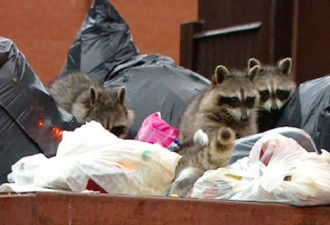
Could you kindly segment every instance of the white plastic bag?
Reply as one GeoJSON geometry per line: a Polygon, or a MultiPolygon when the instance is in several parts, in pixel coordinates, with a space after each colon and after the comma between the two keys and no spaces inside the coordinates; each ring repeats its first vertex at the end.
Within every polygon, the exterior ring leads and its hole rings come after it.
{"type": "Polygon", "coordinates": [[[63,131],[63,138],[59,146],[56,157],[41,160],[39,165],[27,170],[24,168],[31,168],[30,164],[35,165],[36,160],[42,157],[38,155],[23,158],[12,167],[13,171],[10,175],[12,182],[43,187],[76,191],[84,191],[91,180],[108,193],[132,194],[155,195],[165,195],[167,189],[174,176],[176,165],[181,156],[158,145],[134,140],[123,140],[118,138],[106,130],[96,122],[92,121],[72,132],[68,131],[63,131]],[[32,178],[30,174],[35,174],[32,178]]]}
{"type": "Polygon", "coordinates": [[[308,152],[299,145],[295,140],[283,136],[279,134],[273,133],[263,137],[255,144],[250,153],[249,157],[242,158],[235,163],[225,168],[207,171],[195,184],[193,188],[191,197],[196,198],[207,198],[237,200],[276,202],[282,202],[300,206],[309,205],[330,204],[330,153],[324,150],[320,155],[312,152],[308,152]]]}

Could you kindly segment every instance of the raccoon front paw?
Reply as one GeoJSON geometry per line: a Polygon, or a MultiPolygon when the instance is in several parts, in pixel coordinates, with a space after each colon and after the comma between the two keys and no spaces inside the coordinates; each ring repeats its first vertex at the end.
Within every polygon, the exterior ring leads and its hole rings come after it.
{"type": "Polygon", "coordinates": [[[193,167],[189,167],[182,170],[179,175],[171,185],[169,189],[168,188],[167,196],[172,196],[174,195],[180,197],[187,197],[189,193],[193,187],[194,183],[202,176],[203,172],[203,171],[197,168],[193,167]]]}
{"type": "Polygon", "coordinates": [[[172,196],[181,197],[186,197],[190,191],[193,186],[193,183],[192,185],[188,185],[182,180],[175,180],[171,185],[167,193],[167,196],[172,197],[172,196]]]}
{"type": "Polygon", "coordinates": [[[197,144],[201,146],[202,147],[204,147],[208,145],[209,143],[208,135],[205,133],[204,133],[202,129],[198,129],[195,133],[193,139],[195,144],[197,144]]]}
{"type": "Polygon", "coordinates": [[[221,127],[218,131],[218,133],[217,140],[219,144],[224,145],[228,145],[233,144],[236,138],[236,135],[234,130],[228,127],[221,127]]]}

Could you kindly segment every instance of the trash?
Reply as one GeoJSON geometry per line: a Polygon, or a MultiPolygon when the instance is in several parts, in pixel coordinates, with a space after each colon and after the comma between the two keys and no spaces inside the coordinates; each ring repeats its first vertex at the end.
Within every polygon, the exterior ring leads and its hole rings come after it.
{"type": "Polygon", "coordinates": [[[167,148],[171,150],[177,150],[180,146],[179,142],[177,140],[179,134],[179,130],[176,128],[171,126],[165,121],[161,118],[161,114],[162,113],[158,112],[152,114],[146,118],[143,122],[141,127],[139,130],[135,139],[141,141],[147,142],[153,144],[160,144],[162,147],[167,148]]]}
{"type": "Polygon", "coordinates": [[[42,153],[48,157],[52,156],[56,154],[57,147],[61,139],[62,129],[72,130],[78,126],[73,116],[67,113],[57,105],[29,64],[24,55],[17,47],[13,41],[4,37],[0,37],[0,135],[1,139],[0,144],[0,184],[7,181],[7,175],[10,171],[13,164],[22,157],[35,154],[42,153]]]}
{"type": "Polygon", "coordinates": [[[277,121],[276,127],[288,126],[301,128],[310,134],[318,150],[323,149],[330,150],[330,75],[328,75],[302,83],[298,87],[296,92],[286,106],[278,122],[277,121]]]}
{"type": "Polygon", "coordinates": [[[182,113],[186,106],[193,98],[204,90],[210,85],[210,81],[198,74],[192,71],[176,65],[175,61],[168,57],[158,54],[151,54],[141,55],[138,49],[134,44],[132,35],[126,22],[108,0],[96,0],[90,10],[85,19],[75,40],[69,50],[66,64],[60,76],[64,76],[70,72],[75,71],[80,71],[88,74],[103,83],[105,87],[111,87],[118,90],[122,85],[126,87],[127,93],[126,98],[127,104],[135,113],[135,118],[133,126],[129,130],[129,138],[134,139],[145,118],[155,112],[161,112],[162,118],[173,127],[177,127],[182,113]]]}
{"type": "Polygon", "coordinates": [[[242,138],[236,140],[234,146],[234,150],[233,155],[231,160],[231,164],[235,162],[239,159],[245,157],[249,155],[251,150],[257,141],[262,137],[268,134],[272,134],[276,133],[280,134],[289,138],[293,138],[299,145],[303,147],[306,151],[311,152],[316,152],[320,153],[316,147],[310,135],[305,131],[301,129],[293,127],[278,127],[280,128],[275,128],[265,132],[252,135],[242,138]]]}
{"type": "Polygon", "coordinates": [[[27,193],[36,192],[52,192],[69,193],[69,191],[60,190],[45,188],[37,187],[29,185],[20,185],[12,183],[5,183],[1,185],[0,186],[0,193],[10,193],[14,192],[16,193],[20,193],[29,192],[27,193]]]}
{"type": "Polygon", "coordinates": [[[170,184],[175,174],[175,168],[181,156],[162,147],[156,144],[151,144],[135,140],[126,140],[120,139],[103,128],[99,123],[92,121],[73,131],[64,131],[56,156],[48,159],[41,155],[35,155],[23,158],[13,165],[13,170],[9,177],[10,180],[16,184],[63,190],[70,190],[76,192],[81,192],[85,190],[87,186],[92,187],[96,186],[108,193],[125,194],[154,195],[165,195],[166,191],[170,184]],[[39,166],[36,162],[40,162],[39,166]]]}
{"type": "Polygon", "coordinates": [[[291,204],[300,206],[313,205],[321,205],[330,203],[330,179],[329,175],[330,171],[330,153],[324,150],[319,154],[315,152],[308,152],[299,145],[295,140],[276,133],[269,133],[257,141],[251,151],[249,156],[238,160],[233,164],[227,167],[207,171],[195,184],[192,191],[191,197],[196,198],[205,198],[247,201],[278,202],[291,204]]]}
{"type": "Polygon", "coordinates": [[[137,65],[133,66],[128,63],[121,65],[121,68],[126,68],[118,73],[115,78],[104,83],[104,87],[118,88],[125,85],[127,91],[126,100],[129,107],[135,111],[135,118],[134,123],[130,130],[129,136],[134,139],[145,118],[155,112],[160,112],[163,119],[170,125],[177,128],[182,114],[185,108],[189,103],[192,100],[209,86],[210,82],[201,76],[187,69],[177,66],[168,58],[158,55],[145,55],[135,58],[137,65]]]}
{"type": "Polygon", "coordinates": [[[86,16],[79,32],[74,42],[70,48],[67,58],[67,61],[61,74],[63,76],[72,71],[78,71],[89,74],[102,83],[107,79],[111,79],[114,75],[112,71],[116,66],[125,62],[131,58],[140,54],[138,49],[135,45],[127,23],[126,22],[108,0],[96,0],[86,16]]]}

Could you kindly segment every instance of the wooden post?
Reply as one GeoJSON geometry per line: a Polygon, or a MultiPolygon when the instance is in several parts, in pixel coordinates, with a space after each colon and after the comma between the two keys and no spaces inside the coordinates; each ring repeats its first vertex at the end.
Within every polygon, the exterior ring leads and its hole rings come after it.
{"type": "Polygon", "coordinates": [[[197,69],[196,65],[197,66],[196,62],[197,56],[196,52],[198,51],[196,44],[194,41],[193,37],[195,33],[201,32],[203,27],[203,23],[201,22],[191,22],[187,23],[181,24],[181,30],[180,51],[180,65],[191,70],[196,71],[197,69]]]}

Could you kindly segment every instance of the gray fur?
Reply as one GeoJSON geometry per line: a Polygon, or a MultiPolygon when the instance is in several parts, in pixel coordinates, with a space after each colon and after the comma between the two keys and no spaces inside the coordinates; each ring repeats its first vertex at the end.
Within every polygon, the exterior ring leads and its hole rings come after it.
{"type": "Polygon", "coordinates": [[[210,137],[217,135],[217,130],[221,127],[229,127],[233,129],[239,137],[243,137],[257,133],[256,121],[258,102],[258,93],[255,89],[254,85],[251,81],[250,75],[255,75],[251,72],[245,73],[237,70],[233,70],[231,73],[227,74],[224,80],[218,78],[217,72],[214,76],[211,87],[192,101],[185,110],[180,122],[179,128],[180,130],[180,141],[184,143],[191,143],[193,139],[193,136],[198,129],[202,129],[210,137]],[[241,107],[233,108],[225,104],[219,104],[219,98],[223,96],[226,97],[237,97],[242,101],[241,90],[244,90],[244,95],[246,96],[255,97],[255,103],[251,109],[246,109],[248,114],[248,120],[244,122],[240,120],[241,112],[242,111],[241,107]],[[222,80],[221,84],[216,80],[222,80]]]}
{"type": "Polygon", "coordinates": [[[125,97],[126,90],[123,86],[118,92],[111,88],[105,88],[95,80],[86,74],[78,72],[74,72],[56,80],[50,87],[49,91],[59,105],[65,110],[73,115],[76,119],[78,123],[82,125],[86,122],[94,120],[100,123],[107,129],[118,136],[123,138],[127,137],[128,129],[132,124],[134,119],[134,112],[126,106],[125,97]]]}
{"type": "Polygon", "coordinates": [[[185,110],[180,122],[179,128],[180,132],[180,140],[182,147],[179,151],[182,157],[177,166],[175,179],[169,190],[169,195],[174,194],[181,196],[185,196],[195,182],[203,172],[210,169],[214,169],[228,165],[232,156],[233,146],[236,136],[241,137],[257,133],[256,117],[258,102],[258,94],[251,80],[257,73],[258,67],[251,69],[247,74],[240,71],[229,71],[225,66],[218,66],[215,71],[213,78],[211,87],[192,101],[185,110]],[[228,98],[234,97],[240,100],[240,106],[234,107],[222,102],[223,97],[228,98]],[[246,97],[256,98],[251,107],[246,107],[246,97]],[[203,134],[200,138],[196,138],[201,129],[208,136],[205,138],[203,134]],[[247,118],[242,119],[243,111],[247,118]]]}
{"type": "Polygon", "coordinates": [[[281,114],[282,109],[290,99],[296,89],[296,85],[291,75],[292,62],[291,58],[285,58],[277,62],[277,65],[262,65],[259,60],[252,58],[248,60],[248,69],[256,65],[260,67],[259,71],[254,78],[253,81],[259,93],[260,97],[260,102],[258,116],[258,131],[261,132],[274,128],[277,121],[281,114]],[[280,95],[284,96],[283,92],[287,94],[286,98],[281,98],[280,95]]]}

